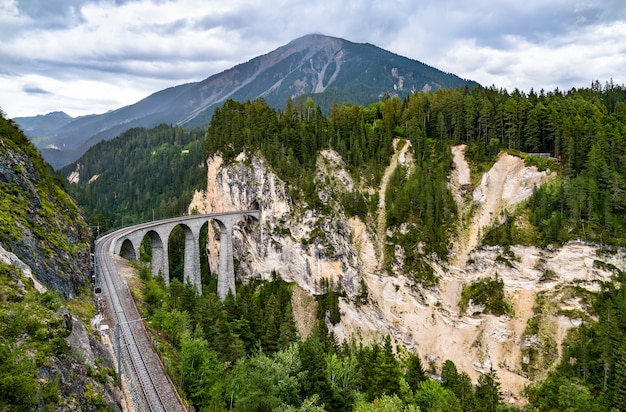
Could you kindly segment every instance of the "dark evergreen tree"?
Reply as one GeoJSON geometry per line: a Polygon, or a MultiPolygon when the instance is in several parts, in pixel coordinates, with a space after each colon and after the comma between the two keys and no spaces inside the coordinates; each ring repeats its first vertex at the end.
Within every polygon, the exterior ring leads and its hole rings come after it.
{"type": "Polygon", "coordinates": [[[480,376],[475,391],[476,407],[476,411],[495,412],[499,404],[501,403],[502,397],[500,390],[500,383],[498,380],[497,374],[492,368],[489,372],[480,376]]]}
{"type": "Polygon", "coordinates": [[[441,379],[442,377],[442,387],[447,388],[453,389],[458,383],[459,376],[455,363],[447,359],[442,366],[441,379]]]}
{"type": "Polygon", "coordinates": [[[279,329],[279,333],[278,346],[279,350],[283,350],[293,343],[298,342],[298,333],[296,327],[292,307],[290,302],[284,309],[283,319],[280,325],[279,329]]]}
{"type": "Polygon", "coordinates": [[[319,335],[319,331],[315,330],[300,346],[300,357],[302,370],[305,374],[305,378],[302,387],[302,398],[307,398],[314,395],[319,396],[320,402],[330,406],[334,401],[333,391],[327,376],[325,350],[319,335]]]}
{"type": "Polygon", "coordinates": [[[415,392],[419,388],[419,383],[424,381],[428,378],[425,372],[420,358],[417,353],[411,353],[407,360],[407,364],[406,368],[405,379],[410,388],[415,392]]]}
{"type": "Polygon", "coordinates": [[[371,378],[371,387],[367,389],[372,399],[387,394],[397,393],[399,390],[400,378],[402,375],[399,364],[394,352],[390,337],[387,335],[383,341],[383,346],[373,354],[372,371],[373,375],[371,378]]]}
{"type": "Polygon", "coordinates": [[[612,405],[622,411],[626,411],[626,340],[622,339],[615,351],[615,374],[614,391],[612,405]]]}

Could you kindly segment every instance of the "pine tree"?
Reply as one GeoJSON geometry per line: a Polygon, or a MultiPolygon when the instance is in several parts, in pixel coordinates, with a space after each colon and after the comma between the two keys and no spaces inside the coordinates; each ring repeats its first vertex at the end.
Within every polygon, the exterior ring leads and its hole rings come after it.
{"type": "Polygon", "coordinates": [[[300,351],[301,367],[305,374],[303,386],[303,399],[316,394],[320,397],[320,402],[328,405],[333,402],[333,393],[332,388],[328,379],[326,367],[327,367],[325,354],[323,345],[317,330],[314,331],[300,347],[300,351]]]}
{"type": "Polygon", "coordinates": [[[489,372],[480,376],[475,392],[477,411],[495,412],[497,407],[501,403],[502,397],[500,390],[500,383],[498,380],[497,373],[491,368],[489,372]]]}
{"type": "Polygon", "coordinates": [[[459,401],[461,405],[462,410],[469,412],[473,411],[475,407],[475,401],[474,392],[471,380],[469,376],[466,372],[462,372],[458,375],[457,382],[454,389],[453,387],[453,392],[459,401]]]}
{"type": "Polygon", "coordinates": [[[407,361],[407,370],[405,376],[406,381],[412,391],[417,391],[420,382],[422,382],[428,379],[425,372],[420,358],[417,353],[411,353],[407,361]]]}
{"type": "Polygon", "coordinates": [[[442,367],[442,371],[441,375],[442,379],[442,385],[446,388],[453,389],[457,385],[458,381],[458,372],[455,364],[450,360],[446,360],[442,367]]]}
{"type": "Polygon", "coordinates": [[[284,314],[282,322],[279,329],[279,337],[278,344],[280,350],[286,349],[289,345],[298,341],[298,332],[296,326],[292,308],[291,303],[288,303],[284,310],[284,314]]]}
{"type": "Polygon", "coordinates": [[[394,353],[390,336],[388,335],[384,338],[382,348],[377,352],[373,367],[374,373],[371,391],[372,398],[378,397],[384,394],[390,394],[399,392],[399,380],[401,376],[401,372],[398,361],[394,353]]]}
{"type": "Polygon", "coordinates": [[[623,338],[616,350],[615,355],[615,368],[614,391],[612,405],[617,408],[622,412],[626,411],[626,340],[623,338]]]}
{"type": "Polygon", "coordinates": [[[357,305],[364,305],[368,303],[369,301],[369,294],[367,285],[363,277],[361,277],[360,280],[359,292],[355,298],[355,301],[357,305]]]}
{"type": "Polygon", "coordinates": [[[528,118],[524,127],[524,134],[525,140],[524,145],[524,149],[529,152],[539,152],[541,147],[540,134],[540,128],[537,110],[534,109],[529,112],[528,118]]]}

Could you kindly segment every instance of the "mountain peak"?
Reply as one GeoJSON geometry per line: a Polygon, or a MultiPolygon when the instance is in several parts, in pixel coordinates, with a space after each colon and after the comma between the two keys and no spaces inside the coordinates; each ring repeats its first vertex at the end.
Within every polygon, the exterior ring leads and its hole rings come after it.
{"type": "Polygon", "coordinates": [[[66,119],[73,119],[72,117],[63,111],[52,111],[54,112],[50,112],[44,115],[44,117],[52,117],[66,119]]]}
{"type": "Polygon", "coordinates": [[[320,44],[333,41],[338,42],[348,42],[348,41],[340,38],[334,37],[319,33],[311,33],[302,36],[293,40],[286,45],[287,46],[294,44],[320,44]]]}
{"type": "Polygon", "coordinates": [[[14,119],[35,143],[64,149],[51,151],[41,147],[43,155],[56,169],[78,158],[92,145],[104,139],[110,139],[133,127],[152,127],[162,123],[184,126],[189,128],[204,127],[210,122],[214,110],[228,100],[245,101],[263,98],[272,108],[283,109],[287,99],[302,95],[311,96],[324,112],[329,112],[332,102],[367,105],[379,100],[385,95],[403,97],[421,90],[434,90],[438,88],[470,86],[478,84],[441,71],[417,61],[387,51],[371,44],[355,43],[339,38],[312,32],[272,51],[198,82],[171,87],[155,93],[134,104],[103,114],[72,119],[61,111],[45,115],[65,122],[58,127],[33,127],[32,121],[26,128],[30,118],[14,119]]]}

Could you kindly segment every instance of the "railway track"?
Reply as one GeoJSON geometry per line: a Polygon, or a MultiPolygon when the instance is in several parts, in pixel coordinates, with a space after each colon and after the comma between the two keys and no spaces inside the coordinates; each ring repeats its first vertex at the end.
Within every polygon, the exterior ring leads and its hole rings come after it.
{"type": "Polygon", "coordinates": [[[120,369],[126,377],[136,411],[165,412],[186,410],[180,398],[171,383],[161,363],[152,346],[150,337],[144,327],[133,301],[128,288],[118,275],[116,265],[112,257],[112,249],[113,243],[116,238],[125,234],[128,228],[106,235],[97,240],[95,254],[96,266],[99,271],[100,280],[109,313],[109,319],[115,323],[115,332],[119,334],[119,341],[120,353],[118,358],[120,362],[120,369]]]}

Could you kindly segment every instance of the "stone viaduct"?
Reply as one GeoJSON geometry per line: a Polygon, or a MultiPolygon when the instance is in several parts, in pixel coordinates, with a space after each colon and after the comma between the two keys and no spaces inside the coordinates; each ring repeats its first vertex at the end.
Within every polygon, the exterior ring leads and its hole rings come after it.
{"type": "Polygon", "coordinates": [[[232,238],[234,225],[243,217],[251,217],[258,221],[260,217],[260,210],[242,211],[185,216],[174,218],[154,221],[132,226],[121,236],[115,240],[114,253],[129,259],[138,259],[142,240],[146,235],[150,238],[152,252],[151,263],[151,271],[154,276],[162,276],[169,285],[168,240],[171,232],[176,226],[180,226],[183,230],[185,238],[184,265],[184,282],[194,284],[200,293],[202,293],[200,274],[200,246],[199,241],[200,231],[204,224],[212,220],[218,223],[220,230],[220,242],[218,276],[218,295],[223,301],[230,290],[235,295],[235,285],[232,238]]]}

